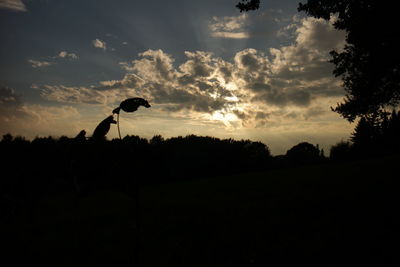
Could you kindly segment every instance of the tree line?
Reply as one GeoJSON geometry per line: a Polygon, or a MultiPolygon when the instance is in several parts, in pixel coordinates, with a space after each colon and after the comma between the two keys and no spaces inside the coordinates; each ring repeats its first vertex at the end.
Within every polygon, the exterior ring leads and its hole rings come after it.
{"type": "Polygon", "coordinates": [[[142,184],[162,183],[180,180],[187,180],[229,175],[248,172],[262,171],[270,169],[295,167],[310,164],[322,164],[334,160],[354,160],[368,156],[380,156],[399,152],[400,112],[393,112],[382,119],[378,116],[360,119],[350,140],[332,146],[329,157],[325,156],[324,150],[307,142],[302,142],[289,149],[285,155],[272,156],[269,147],[263,143],[249,140],[220,139],[214,137],[190,135],[164,139],[160,134],[148,139],[132,135],[126,136],[122,139],[105,140],[87,139],[79,135],[74,138],[62,137],[58,138],[48,137],[37,137],[31,141],[21,137],[14,137],[9,134],[4,135],[0,143],[0,153],[3,174],[0,180],[2,218],[8,217],[20,206],[25,206],[49,195],[70,192],[80,195],[86,195],[98,190],[115,190],[129,193],[142,184]]]}

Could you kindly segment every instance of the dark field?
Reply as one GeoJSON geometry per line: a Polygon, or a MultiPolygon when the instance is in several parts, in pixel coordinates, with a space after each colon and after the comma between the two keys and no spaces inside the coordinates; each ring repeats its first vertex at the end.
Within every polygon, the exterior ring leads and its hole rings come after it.
{"type": "Polygon", "coordinates": [[[280,266],[399,266],[399,185],[398,178],[400,157],[392,156],[386,158],[357,161],[346,163],[332,163],[227,176],[211,177],[184,182],[144,185],[140,188],[138,211],[134,193],[103,189],[94,191],[84,196],[79,196],[68,192],[46,197],[32,207],[21,212],[14,221],[1,225],[3,242],[8,248],[2,251],[11,258],[10,265],[31,266],[280,266]]]}

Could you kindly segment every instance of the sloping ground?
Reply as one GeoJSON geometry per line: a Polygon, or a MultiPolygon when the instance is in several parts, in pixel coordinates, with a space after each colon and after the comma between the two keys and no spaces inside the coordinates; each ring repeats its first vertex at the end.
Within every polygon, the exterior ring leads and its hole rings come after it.
{"type": "Polygon", "coordinates": [[[12,240],[9,246],[15,253],[14,262],[25,262],[25,266],[33,265],[50,266],[250,266],[340,266],[399,266],[400,261],[397,256],[399,245],[399,157],[386,158],[347,163],[338,163],[225,177],[214,177],[195,181],[153,185],[141,188],[138,201],[139,210],[136,209],[136,195],[103,191],[78,198],[70,193],[44,200],[32,210],[28,211],[13,225],[3,225],[3,230],[12,240]]]}

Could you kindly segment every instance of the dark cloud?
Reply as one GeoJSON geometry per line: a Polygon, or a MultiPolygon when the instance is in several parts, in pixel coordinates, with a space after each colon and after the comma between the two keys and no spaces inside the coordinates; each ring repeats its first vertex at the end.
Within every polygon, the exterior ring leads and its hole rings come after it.
{"type": "Polygon", "coordinates": [[[290,93],[288,93],[288,99],[294,104],[298,106],[308,106],[311,102],[311,96],[309,92],[301,90],[297,90],[290,93]]]}
{"type": "Polygon", "coordinates": [[[249,115],[242,111],[237,110],[233,110],[233,112],[239,119],[243,121],[248,119],[249,117],[249,115]]]}
{"type": "Polygon", "coordinates": [[[255,55],[250,53],[249,53],[242,55],[240,58],[240,63],[249,71],[255,71],[259,70],[259,66],[258,63],[259,63],[255,55]]]}
{"type": "Polygon", "coordinates": [[[261,92],[263,93],[271,91],[272,88],[271,85],[270,85],[266,83],[257,83],[257,82],[253,84],[250,87],[250,88],[252,91],[258,93],[256,92],[261,92]]]}
{"type": "Polygon", "coordinates": [[[258,119],[265,119],[269,117],[269,114],[264,112],[257,112],[255,118],[258,119]]]}
{"type": "Polygon", "coordinates": [[[260,101],[263,102],[264,102],[270,105],[279,106],[284,106],[288,105],[289,102],[288,97],[286,94],[275,89],[273,89],[267,92],[263,92],[256,95],[252,100],[256,102],[260,101]]]}
{"type": "Polygon", "coordinates": [[[211,53],[204,52],[198,51],[194,52],[190,52],[186,51],[185,54],[188,59],[184,64],[180,65],[179,69],[185,74],[191,76],[199,78],[203,77],[205,78],[210,76],[214,69],[210,64],[212,55],[211,53]]]}
{"type": "Polygon", "coordinates": [[[263,53],[254,49],[245,49],[245,50],[238,52],[235,56],[235,61],[236,65],[242,69],[243,71],[250,72],[261,72],[265,71],[268,67],[268,60],[263,53]]]}

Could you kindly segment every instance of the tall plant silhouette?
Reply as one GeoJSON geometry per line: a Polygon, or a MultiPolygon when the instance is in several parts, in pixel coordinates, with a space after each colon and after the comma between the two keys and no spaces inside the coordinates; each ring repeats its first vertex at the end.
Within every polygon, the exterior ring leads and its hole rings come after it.
{"type": "Polygon", "coordinates": [[[120,129],[119,122],[119,118],[120,110],[122,110],[126,112],[132,112],[136,111],[139,107],[139,106],[143,106],[147,108],[151,107],[151,106],[146,99],[145,101],[145,99],[136,97],[137,98],[129,98],[125,100],[120,103],[119,107],[115,108],[112,113],[115,114],[117,114],[117,125],[119,137],[121,139],[120,129]]]}
{"type": "Polygon", "coordinates": [[[117,122],[114,120],[113,115],[110,115],[101,122],[100,123],[95,129],[92,136],[93,139],[98,140],[105,139],[106,134],[109,132],[111,123],[112,124],[116,124],[117,122]]]}

